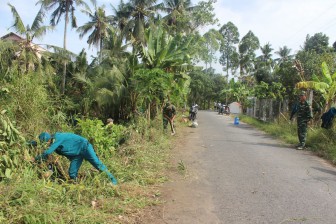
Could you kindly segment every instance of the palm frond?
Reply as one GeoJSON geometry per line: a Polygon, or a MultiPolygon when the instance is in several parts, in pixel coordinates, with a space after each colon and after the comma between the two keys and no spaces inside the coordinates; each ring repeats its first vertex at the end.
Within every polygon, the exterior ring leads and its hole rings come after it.
{"type": "Polygon", "coordinates": [[[43,26],[43,20],[45,16],[45,14],[42,7],[41,7],[36,16],[33,22],[31,29],[32,30],[34,31],[39,29],[41,26],[42,24],[43,26]]]}
{"type": "Polygon", "coordinates": [[[12,12],[14,18],[14,22],[13,26],[16,31],[17,32],[22,35],[23,34],[25,34],[27,30],[26,30],[25,26],[22,21],[22,20],[15,7],[13,6],[9,3],[8,4],[11,9],[11,13],[12,12]]]}
{"type": "Polygon", "coordinates": [[[327,62],[322,62],[322,73],[326,81],[327,84],[328,82],[329,86],[332,82],[332,77],[331,77],[329,69],[326,63],[327,62]]]}
{"type": "Polygon", "coordinates": [[[33,33],[33,38],[36,37],[36,38],[40,38],[46,34],[48,30],[49,31],[52,31],[56,28],[53,26],[41,26],[43,27],[39,27],[39,29],[35,30],[34,35],[33,33]]]}

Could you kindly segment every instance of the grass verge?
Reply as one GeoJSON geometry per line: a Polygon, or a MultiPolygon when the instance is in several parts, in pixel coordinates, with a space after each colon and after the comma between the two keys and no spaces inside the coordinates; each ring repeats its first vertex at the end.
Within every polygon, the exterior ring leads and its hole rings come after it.
{"type": "MultiPolygon", "coordinates": [[[[334,127],[328,130],[321,128],[318,126],[312,126],[310,125],[308,129],[307,138],[307,150],[313,151],[315,153],[319,156],[324,158],[330,161],[334,165],[336,165],[336,133],[334,127]]],[[[291,122],[283,118],[279,118],[274,122],[266,122],[244,115],[239,115],[240,120],[253,126],[285,142],[294,146],[298,143],[297,130],[297,126],[295,121],[291,122]]]]}
{"type": "MultiPolygon", "coordinates": [[[[157,186],[166,180],[165,171],[168,165],[167,161],[172,147],[171,141],[175,138],[170,135],[162,133],[162,121],[158,119],[144,129],[135,128],[127,142],[117,150],[113,157],[100,158],[117,178],[119,183],[116,187],[111,184],[104,174],[94,171],[88,162],[84,162],[79,171],[82,178],[76,183],[49,178],[41,177],[41,167],[24,161],[22,155],[22,162],[10,179],[6,179],[0,182],[0,223],[80,223],[135,223],[136,216],[144,207],[159,203],[157,186]]],[[[69,162],[61,156],[60,162],[68,167],[69,162]]]]}

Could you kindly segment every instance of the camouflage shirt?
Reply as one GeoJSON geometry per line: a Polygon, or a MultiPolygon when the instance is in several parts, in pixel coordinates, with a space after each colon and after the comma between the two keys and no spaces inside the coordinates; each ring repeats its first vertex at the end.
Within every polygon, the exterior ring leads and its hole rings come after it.
{"type": "Polygon", "coordinates": [[[298,121],[307,122],[311,119],[313,118],[312,113],[310,105],[307,101],[303,101],[305,102],[301,102],[298,104],[297,113],[297,119],[298,121]]]}
{"type": "Polygon", "coordinates": [[[167,115],[170,119],[171,118],[175,115],[176,115],[176,109],[174,105],[170,104],[170,105],[164,107],[163,110],[163,115],[167,115]]]}

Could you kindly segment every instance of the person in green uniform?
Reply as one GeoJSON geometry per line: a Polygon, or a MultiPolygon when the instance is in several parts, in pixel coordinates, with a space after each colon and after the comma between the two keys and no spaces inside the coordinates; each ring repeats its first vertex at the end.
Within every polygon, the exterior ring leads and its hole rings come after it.
{"type": "Polygon", "coordinates": [[[304,149],[306,143],[307,133],[308,122],[312,119],[312,112],[310,104],[307,102],[306,98],[306,94],[303,90],[299,95],[300,100],[299,101],[294,107],[291,114],[290,120],[292,120],[295,114],[297,114],[297,127],[299,143],[297,147],[298,151],[304,149]]]}
{"type": "Polygon", "coordinates": [[[167,101],[163,109],[163,127],[166,132],[168,124],[168,123],[170,124],[172,135],[176,134],[175,133],[174,124],[174,119],[176,115],[176,110],[175,106],[168,101],[167,101]]]}
{"type": "Polygon", "coordinates": [[[104,164],[100,161],[95,152],[92,146],[87,139],[81,136],[71,133],[66,133],[56,132],[53,136],[46,132],[44,132],[39,135],[40,142],[47,142],[49,147],[49,148],[39,155],[32,159],[32,161],[45,161],[51,153],[55,152],[60,155],[64,156],[70,160],[69,173],[70,178],[76,180],[78,173],[78,171],[84,159],[85,160],[89,161],[98,171],[105,172],[113,184],[116,185],[117,181],[115,177],[110,173],[104,164]]]}

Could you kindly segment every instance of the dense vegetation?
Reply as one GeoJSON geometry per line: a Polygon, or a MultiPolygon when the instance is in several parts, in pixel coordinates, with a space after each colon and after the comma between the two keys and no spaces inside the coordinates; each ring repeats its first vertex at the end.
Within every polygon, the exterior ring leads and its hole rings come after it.
{"type": "MultiPolygon", "coordinates": [[[[14,17],[13,31],[22,37],[22,41],[16,42],[0,39],[0,192],[7,192],[0,195],[0,221],[10,223],[101,223],[109,221],[124,222],[123,217],[150,203],[156,203],[155,197],[147,197],[152,185],[166,179],[157,172],[165,166],[164,161],[169,148],[167,136],[162,133],[161,109],[165,101],[170,99],[179,109],[196,101],[203,108],[209,108],[214,101],[226,102],[239,101],[245,108],[249,105],[248,97],[253,96],[260,98],[287,99],[294,102],[296,89],[307,89],[314,93],[313,103],[314,111],[320,114],[333,105],[335,96],[336,62],[335,47],[329,47],[329,38],[321,33],[307,36],[302,49],[293,56],[289,47],[283,46],[274,53],[270,43],[262,45],[252,31],[241,37],[237,27],[231,22],[221,25],[219,29],[210,29],[202,35],[200,29],[217,23],[213,10],[213,0],[201,1],[196,5],[192,5],[190,0],[165,0],[161,2],[145,0],[130,0],[113,7],[113,15],[106,15],[104,7],[97,5],[96,1],[70,0],[38,0],[41,7],[32,24],[25,24],[13,5],[8,4],[14,17]],[[111,186],[105,177],[96,173],[84,164],[80,171],[80,181],[74,185],[60,172],[58,176],[45,177],[48,166],[29,163],[29,158],[44,150],[41,146],[34,148],[26,144],[43,131],[69,131],[83,135],[93,143],[97,153],[118,179],[120,184],[116,187],[111,186]],[[67,30],[70,26],[77,29],[80,38],[87,38],[88,45],[97,47],[98,55],[89,63],[85,50],[74,53],[67,50],[67,30]],[[64,43],[62,47],[48,45],[46,51],[33,42],[54,28],[61,21],[65,22],[64,43]],[[217,74],[211,66],[217,59],[216,55],[221,55],[218,59],[223,68],[224,74],[217,74]],[[88,15],[88,23],[76,24],[76,12],[88,15]],[[111,117],[117,123],[111,128],[105,127],[105,120],[111,117]],[[205,63],[205,69],[196,65],[201,62],[205,63]],[[44,19],[50,18],[49,25],[44,19]]],[[[60,169],[67,170],[68,162],[62,158],[57,158],[60,169]]]]}

